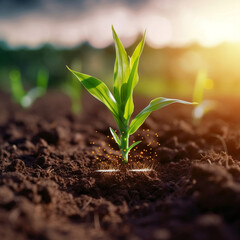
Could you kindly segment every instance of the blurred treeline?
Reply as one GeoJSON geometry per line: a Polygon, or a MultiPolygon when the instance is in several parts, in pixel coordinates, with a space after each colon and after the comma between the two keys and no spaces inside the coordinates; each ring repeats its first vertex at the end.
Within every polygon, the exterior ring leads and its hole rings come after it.
{"type": "MultiPolygon", "coordinates": [[[[183,95],[191,94],[198,71],[202,70],[206,71],[208,75],[214,82],[214,89],[215,93],[224,93],[237,94],[240,89],[240,44],[225,44],[227,43],[211,48],[206,48],[196,45],[190,45],[183,48],[175,48],[153,49],[146,45],[141,58],[139,70],[140,82],[137,88],[137,92],[148,95],[156,95],[168,93],[183,95]]],[[[65,64],[71,67],[75,70],[90,74],[103,80],[109,85],[113,78],[113,69],[115,57],[114,45],[104,49],[94,49],[88,43],[84,43],[74,48],[68,48],[64,49],[55,47],[49,44],[44,45],[40,48],[34,49],[25,48],[11,49],[4,42],[0,42],[0,88],[7,91],[10,90],[9,74],[11,70],[18,69],[21,73],[23,83],[26,88],[30,88],[35,85],[38,71],[43,68],[49,72],[49,87],[54,88],[59,87],[72,77],[66,68],[65,64]]],[[[135,45],[127,49],[129,55],[131,55],[135,45]]]]}

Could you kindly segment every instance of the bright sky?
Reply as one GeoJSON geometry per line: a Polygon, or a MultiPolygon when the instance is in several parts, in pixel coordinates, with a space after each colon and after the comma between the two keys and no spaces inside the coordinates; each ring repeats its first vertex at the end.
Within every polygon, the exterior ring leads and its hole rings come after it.
{"type": "Polygon", "coordinates": [[[202,45],[209,47],[217,45],[223,42],[240,42],[240,0],[138,0],[113,0],[23,0],[0,0],[0,39],[4,40],[11,46],[15,46],[26,45],[31,47],[35,47],[48,42],[59,46],[70,47],[74,46],[84,41],[88,41],[93,46],[99,48],[105,47],[112,43],[111,25],[113,25],[126,47],[133,43],[138,35],[143,33],[146,28],[147,32],[147,42],[150,46],[158,48],[168,46],[182,46],[193,42],[197,42],[202,45]]]}

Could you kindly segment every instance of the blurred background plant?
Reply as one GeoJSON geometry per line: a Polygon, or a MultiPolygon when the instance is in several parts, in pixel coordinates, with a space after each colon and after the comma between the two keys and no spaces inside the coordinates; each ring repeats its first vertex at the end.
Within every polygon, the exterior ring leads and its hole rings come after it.
{"type": "Polygon", "coordinates": [[[36,87],[29,89],[31,90],[25,91],[24,89],[21,78],[21,74],[19,70],[18,69],[14,69],[10,71],[9,76],[11,84],[11,94],[14,101],[24,108],[28,108],[29,107],[33,104],[36,99],[42,96],[46,93],[48,82],[48,72],[47,70],[42,68],[38,71],[36,87]]]}
{"type": "MultiPolygon", "coordinates": [[[[61,85],[61,90],[70,98],[71,102],[71,111],[73,114],[77,114],[81,112],[82,108],[82,88],[81,84],[72,74],[68,74],[66,79],[61,85]]],[[[82,62],[78,59],[74,59],[71,63],[71,65],[70,66],[80,71],[82,70],[82,62]]]]}
{"type": "Polygon", "coordinates": [[[62,91],[67,95],[68,95],[71,100],[71,111],[73,114],[77,114],[81,112],[82,108],[82,99],[81,101],[82,95],[82,90],[81,83],[78,81],[72,76],[69,80],[63,83],[61,87],[62,91]]]}
{"type": "Polygon", "coordinates": [[[205,99],[204,98],[204,91],[213,89],[214,85],[213,80],[207,77],[207,72],[203,70],[199,70],[198,74],[197,75],[194,89],[193,96],[193,102],[197,102],[198,104],[193,109],[192,115],[193,119],[193,123],[194,125],[198,125],[203,117],[203,116],[216,107],[217,104],[216,101],[205,99]]]}

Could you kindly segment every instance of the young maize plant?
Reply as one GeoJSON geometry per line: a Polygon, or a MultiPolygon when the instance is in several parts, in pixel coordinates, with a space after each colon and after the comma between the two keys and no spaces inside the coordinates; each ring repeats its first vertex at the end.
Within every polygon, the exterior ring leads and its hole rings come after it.
{"type": "Polygon", "coordinates": [[[19,70],[15,69],[10,72],[9,76],[11,84],[11,91],[12,97],[21,107],[26,108],[30,107],[34,102],[36,99],[42,96],[46,93],[48,82],[48,71],[44,69],[39,70],[37,78],[37,86],[27,91],[24,90],[21,78],[21,74],[19,70]]]}
{"type": "Polygon", "coordinates": [[[131,149],[142,141],[138,141],[129,146],[129,136],[135,133],[152,111],[157,110],[173,103],[193,104],[192,103],[175,99],[169,99],[161,97],[152,100],[149,105],[145,108],[130,122],[130,118],[134,110],[133,97],[133,91],[138,81],[138,71],[139,59],[142,52],[145,40],[145,33],[142,40],[138,45],[133,53],[132,57],[128,58],[127,54],[113,27],[112,26],[113,39],[114,37],[116,52],[116,57],[114,69],[114,74],[113,95],[106,85],[100,80],[88,75],[74,71],[67,67],[78,79],[87,90],[91,94],[100,101],[104,103],[111,112],[119,128],[120,136],[110,127],[110,131],[114,139],[120,148],[122,155],[122,160],[124,163],[128,163],[128,155],[131,149]]]}
{"type": "Polygon", "coordinates": [[[76,81],[74,76],[71,76],[72,78],[64,83],[61,87],[62,91],[66,94],[68,95],[71,100],[71,111],[73,114],[77,114],[81,112],[82,106],[81,101],[82,103],[81,99],[82,95],[81,97],[82,85],[78,82],[76,81]]]}

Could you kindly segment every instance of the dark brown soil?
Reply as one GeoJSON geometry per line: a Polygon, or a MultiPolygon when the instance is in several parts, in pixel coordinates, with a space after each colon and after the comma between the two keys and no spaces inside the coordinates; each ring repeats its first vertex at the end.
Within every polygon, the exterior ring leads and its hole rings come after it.
{"type": "MultiPolygon", "coordinates": [[[[109,136],[108,126],[115,126],[111,116],[102,104],[97,102],[90,96],[84,97],[83,113],[74,117],[69,111],[70,105],[69,99],[60,93],[52,92],[37,101],[31,109],[23,110],[10,101],[9,97],[1,92],[0,97],[0,240],[13,240],[37,239],[42,240],[85,239],[123,239],[136,240],[140,239],[169,240],[211,240],[240,239],[240,116],[238,112],[239,99],[221,99],[218,108],[206,116],[198,127],[191,125],[191,107],[177,104],[153,113],[131,140],[141,139],[143,141],[132,154],[130,168],[138,166],[153,166],[153,171],[144,173],[123,171],[115,173],[98,173],[94,170],[105,167],[117,167],[117,147],[109,136]]],[[[143,108],[147,102],[139,99],[135,102],[139,109],[143,108]]]]}

